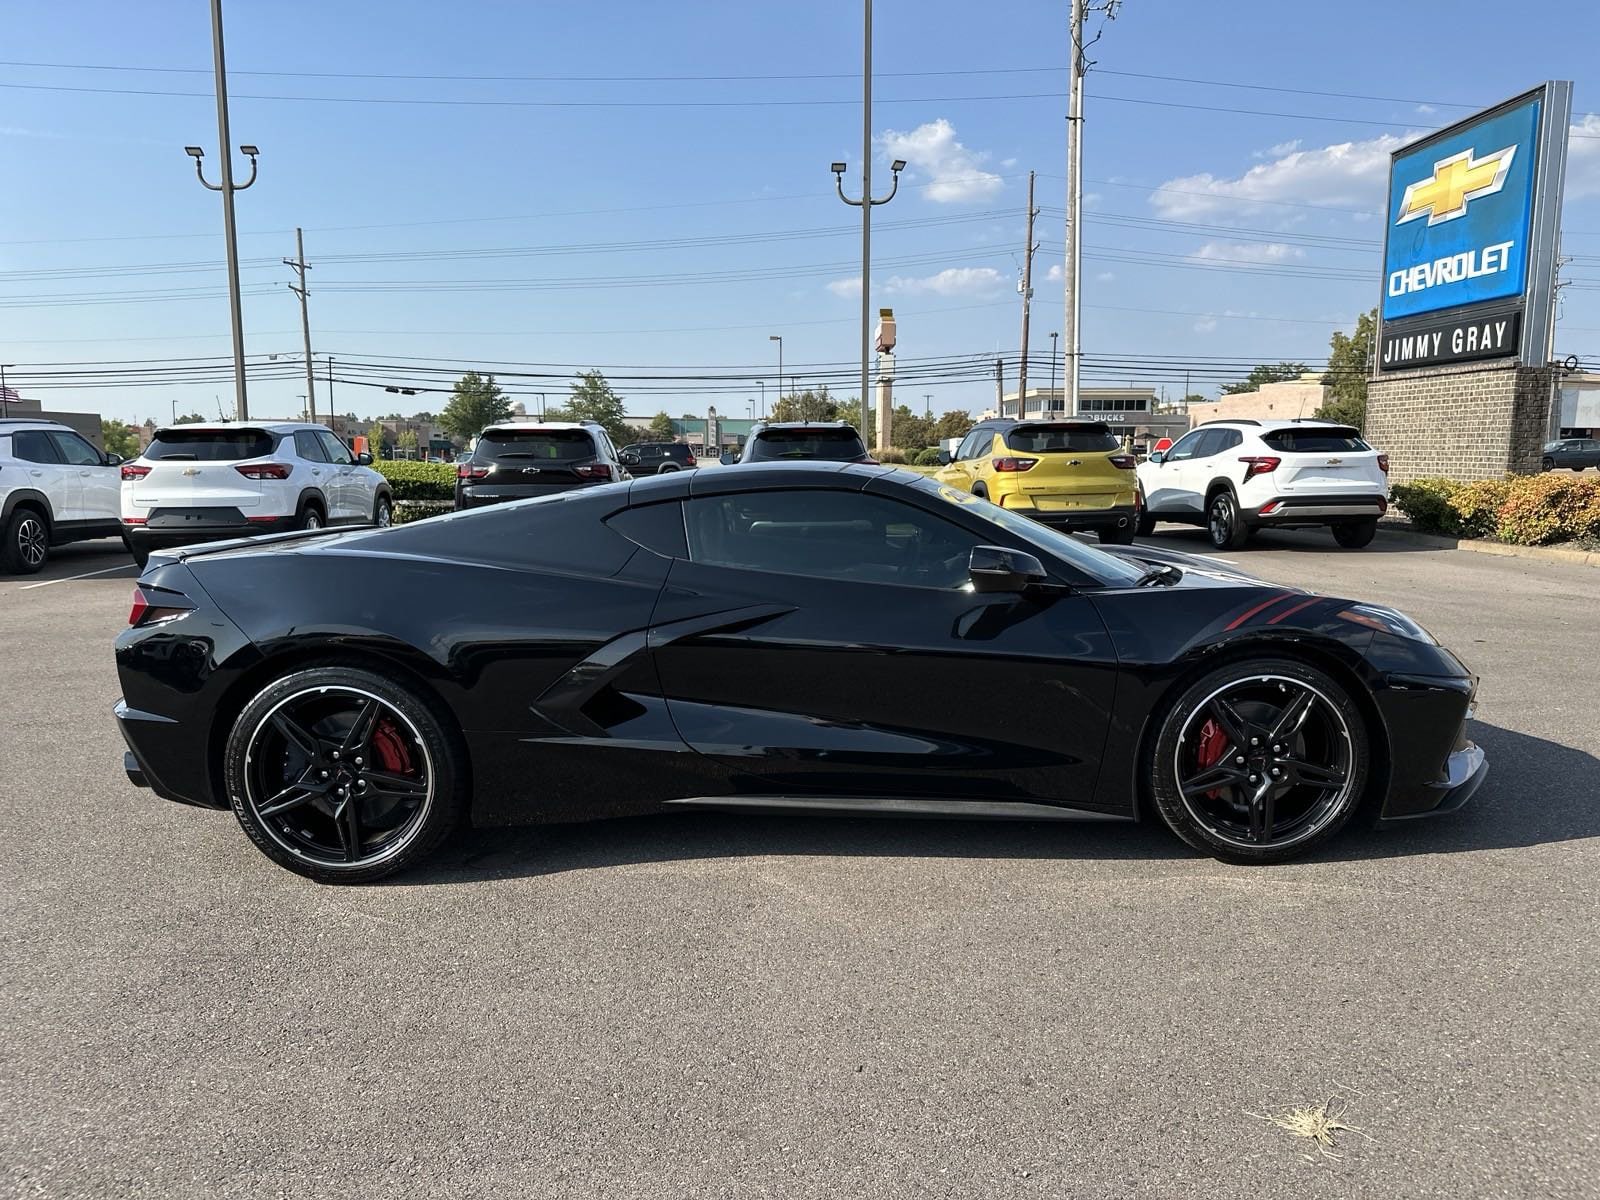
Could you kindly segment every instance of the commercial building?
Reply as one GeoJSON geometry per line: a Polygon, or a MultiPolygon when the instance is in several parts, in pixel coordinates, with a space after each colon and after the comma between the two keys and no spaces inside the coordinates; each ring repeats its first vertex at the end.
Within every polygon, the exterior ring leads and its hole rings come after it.
{"type": "Polygon", "coordinates": [[[16,398],[8,398],[0,415],[14,419],[34,419],[58,422],[70,426],[89,440],[98,448],[103,450],[101,418],[96,414],[42,409],[42,402],[17,396],[16,398]]]}
{"type": "MultiPolygon", "coordinates": [[[[1162,437],[1178,437],[1190,427],[1183,404],[1161,405],[1154,389],[1133,387],[1080,387],[1080,418],[1107,422],[1130,443],[1149,444],[1162,437]]],[[[1028,388],[1024,412],[1028,417],[1061,419],[1065,414],[1065,389],[1028,388]]],[[[1000,414],[991,409],[980,415],[984,419],[1000,416],[1015,417],[1018,411],[1017,394],[1012,391],[1003,397],[1000,414]]]]}
{"type": "Polygon", "coordinates": [[[1264,384],[1258,390],[1224,395],[1217,402],[1190,406],[1188,423],[1193,426],[1219,420],[1282,420],[1314,417],[1317,411],[1329,399],[1330,389],[1322,384],[1320,374],[1307,373],[1294,380],[1264,384]]]}
{"type": "Polygon", "coordinates": [[[1558,385],[1559,430],[1557,435],[1562,438],[1577,437],[1587,438],[1600,436],[1600,373],[1568,374],[1558,385]]]}

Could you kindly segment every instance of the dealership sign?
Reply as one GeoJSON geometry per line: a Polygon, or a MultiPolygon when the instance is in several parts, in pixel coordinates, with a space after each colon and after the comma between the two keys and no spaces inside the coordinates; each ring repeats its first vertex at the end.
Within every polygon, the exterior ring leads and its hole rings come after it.
{"type": "Polygon", "coordinates": [[[1384,371],[1453,362],[1517,356],[1532,366],[1547,357],[1561,186],[1570,108],[1570,84],[1553,81],[1405,147],[1391,156],[1378,369],[1384,371]]]}

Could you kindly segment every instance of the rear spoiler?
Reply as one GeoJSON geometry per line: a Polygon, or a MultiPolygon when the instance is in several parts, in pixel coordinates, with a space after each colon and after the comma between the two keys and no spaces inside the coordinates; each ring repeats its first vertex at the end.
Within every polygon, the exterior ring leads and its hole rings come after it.
{"type": "Polygon", "coordinates": [[[310,540],[336,534],[344,534],[380,528],[375,523],[364,523],[250,536],[154,551],[149,556],[149,566],[155,566],[186,562],[194,558],[237,550],[310,540]]]}

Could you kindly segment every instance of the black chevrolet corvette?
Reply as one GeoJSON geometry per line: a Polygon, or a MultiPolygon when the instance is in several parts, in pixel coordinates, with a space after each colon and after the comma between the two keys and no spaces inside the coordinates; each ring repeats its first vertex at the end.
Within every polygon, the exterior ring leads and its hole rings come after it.
{"type": "Polygon", "coordinates": [[[1064,819],[1158,819],[1189,844],[1231,862],[1275,862],[1306,851],[1356,819],[1368,824],[1450,811],[1466,801],[1485,777],[1484,754],[1464,736],[1476,684],[1471,672],[1413,621],[1388,608],[1263,583],[1218,562],[1141,547],[1101,550],[906,471],[852,464],[784,464],[676,474],[578,491],[380,530],[314,531],[153,555],[116,648],[129,778],[173,801],[232,810],[260,850],[287,868],[326,882],[367,882],[418,862],[459,826],[571,821],[682,807],[1064,819]]]}

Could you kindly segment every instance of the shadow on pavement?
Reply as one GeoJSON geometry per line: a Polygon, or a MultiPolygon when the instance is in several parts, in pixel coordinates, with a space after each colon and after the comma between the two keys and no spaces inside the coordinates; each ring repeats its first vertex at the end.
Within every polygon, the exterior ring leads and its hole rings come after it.
{"type": "Polygon", "coordinates": [[[1246,557],[1255,553],[1288,551],[1317,552],[1348,556],[1440,553],[1450,550],[1448,546],[1422,543],[1385,535],[1382,526],[1374,542],[1359,550],[1347,550],[1338,546],[1326,529],[1296,530],[1261,530],[1254,533],[1243,549],[1224,551],[1215,550],[1203,528],[1161,524],[1151,536],[1138,539],[1141,543],[1192,553],[1228,558],[1235,556],[1246,557]]]}
{"type": "MultiPolygon", "coordinates": [[[[445,884],[483,879],[525,877],[630,864],[759,856],[813,856],[1040,859],[1166,860],[1198,857],[1158,823],[1034,822],[684,812],[565,825],[471,831],[457,838],[435,860],[386,883],[395,886],[445,884]]],[[[1387,830],[1347,829],[1306,861],[1343,861],[1524,847],[1600,836],[1600,761],[1581,750],[1476,722],[1471,733],[1488,754],[1491,773],[1476,797],[1461,811],[1387,830]]]]}

